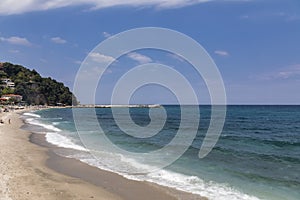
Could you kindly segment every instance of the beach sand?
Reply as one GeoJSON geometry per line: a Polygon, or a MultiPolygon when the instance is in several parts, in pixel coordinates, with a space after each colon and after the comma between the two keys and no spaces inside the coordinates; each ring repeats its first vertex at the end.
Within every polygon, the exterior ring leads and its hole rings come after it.
{"type": "Polygon", "coordinates": [[[61,200],[68,200],[103,199],[107,200],[114,199],[136,200],[141,199],[145,200],[160,199],[168,200],[179,199],[206,199],[199,196],[179,191],[169,188],[146,182],[139,182],[126,179],[119,175],[92,167],[74,159],[65,158],[61,157],[54,153],[57,148],[47,143],[43,135],[39,134],[34,134],[20,129],[23,123],[18,114],[14,112],[0,114],[0,119],[3,119],[4,123],[0,125],[0,200],[61,200]],[[10,118],[11,124],[7,123],[10,118]]]}

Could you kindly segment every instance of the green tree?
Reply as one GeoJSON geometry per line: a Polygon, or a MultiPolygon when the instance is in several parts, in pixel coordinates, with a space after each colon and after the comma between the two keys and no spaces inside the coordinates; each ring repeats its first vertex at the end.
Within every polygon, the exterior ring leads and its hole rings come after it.
{"type": "MultiPolygon", "coordinates": [[[[68,87],[65,87],[63,83],[58,82],[50,77],[46,78],[42,78],[35,70],[30,70],[22,66],[18,65],[14,65],[10,63],[4,63],[2,68],[3,76],[5,75],[12,80],[15,84],[15,93],[23,96],[23,100],[29,104],[41,104],[56,105],[59,103],[66,105],[72,105],[72,99],[75,105],[78,103],[78,102],[75,96],[70,91],[68,87]]],[[[14,91],[8,91],[8,88],[1,92],[8,94],[14,91]]]]}
{"type": "Polygon", "coordinates": [[[14,89],[6,87],[2,90],[2,95],[9,94],[13,94],[14,93],[14,89]]]}

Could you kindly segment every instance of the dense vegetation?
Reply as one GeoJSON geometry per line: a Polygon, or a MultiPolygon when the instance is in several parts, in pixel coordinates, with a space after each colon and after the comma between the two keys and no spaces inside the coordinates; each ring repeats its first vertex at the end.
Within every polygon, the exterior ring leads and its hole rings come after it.
{"type": "Polygon", "coordinates": [[[63,83],[58,82],[50,77],[46,78],[41,77],[39,73],[34,70],[30,70],[22,66],[9,63],[3,63],[0,69],[0,79],[9,78],[16,84],[14,89],[2,87],[1,90],[1,94],[10,94],[14,93],[23,96],[23,101],[30,105],[56,105],[60,104],[65,105],[72,105],[72,100],[74,105],[78,104],[77,103],[76,97],[71,93],[68,87],[65,87],[63,83]]]}

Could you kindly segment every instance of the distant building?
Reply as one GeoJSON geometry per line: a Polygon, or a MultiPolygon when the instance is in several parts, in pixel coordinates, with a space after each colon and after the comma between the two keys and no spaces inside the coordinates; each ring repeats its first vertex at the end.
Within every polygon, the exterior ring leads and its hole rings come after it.
{"type": "Polygon", "coordinates": [[[7,82],[6,86],[10,88],[14,88],[15,87],[15,83],[10,81],[11,82],[7,82]]]}
{"type": "Polygon", "coordinates": [[[11,82],[11,79],[7,78],[3,78],[0,80],[4,83],[11,82]]]}
{"type": "Polygon", "coordinates": [[[15,85],[15,83],[10,80],[12,79],[7,78],[3,78],[2,80],[1,78],[2,84],[3,85],[1,86],[10,88],[14,89],[15,85]]]}
{"type": "Polygon", "coordinates": [[[2,103],[2,104],[7,102],[7,99],[5,98],[0,98],[0,103],[2,103]]]}
{"type": "Polygon", "coordinates": [[[22,100],[22,96],[21,95],[13,94],[5,94],[7,95],[2,95],[1,98],[2,99],[4,100],[5,98],[8,102],[11,98],[14,102],[21,102],[22,100]]]}

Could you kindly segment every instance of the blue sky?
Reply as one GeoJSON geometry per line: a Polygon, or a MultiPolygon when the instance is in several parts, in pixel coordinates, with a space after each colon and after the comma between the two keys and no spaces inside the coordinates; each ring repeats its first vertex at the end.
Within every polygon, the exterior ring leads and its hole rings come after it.
{"type": "MultiPolygon", "coordinates": [[[[300,98],[300,0],[268,0],[264,1],[256,0],[191,0],[187,1],[181,0],[168,1],[164,0],[89,0],[85,1],[79,0],[70,1],[66,0],[30,0],[21,2],[16,0],[1,0],[0,5],[0,61],[21,64],[31,69],[35,69],[43,75],[52,77],[72,88],[75,76],[81,63],[93,48],[109,36],[134,28],[147,27],[163,27],[181,32],[194,39],[204,47],[216,63],[223,78],[229,104],[299,104],[300,98]]],[[[152,51],[140,51],[129,55],[125,58],[121,58],[117,64],[107,74],[107,81],[98,87],[103,87],[105,92],[97,92],[97,103],[107,103],[110,97],[105,93],[110,90],[116,78],[124,71],[135,65],[150,62],[158,62],[172,65],[187,76],[193,86],[197,89],[197,80],[188,64],[177,60],[166,54],[152,51]]],[[[137,103],[171,103],[175,100],[170,93],[159,88],[144,87],[139,94],[135,94],[137,103]]],[[[202,99],[201,103],[208,103],[210,99],[206,91],[201,88],[196,94],[202,99]]]]}

